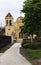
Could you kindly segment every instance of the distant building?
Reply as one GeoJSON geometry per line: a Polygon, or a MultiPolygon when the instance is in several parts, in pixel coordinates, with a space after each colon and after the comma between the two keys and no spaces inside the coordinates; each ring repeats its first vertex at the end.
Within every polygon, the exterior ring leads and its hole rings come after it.
{"type": "Polygon", "coordinates": [[[21,26],[23,26],[22,19],[24,18],[21,16],[17,18],[16,22],[14,22],[14,19],[12,15],[10,14],[12,13],[8,13],[5,17],[5,24],[6,22],[5,30],[5,34],[6,36],[10,36],[13,35],[15,37],[13,38],[19,39],[23,38],[23,35],[19,32],[21,32],[21,26]]]}

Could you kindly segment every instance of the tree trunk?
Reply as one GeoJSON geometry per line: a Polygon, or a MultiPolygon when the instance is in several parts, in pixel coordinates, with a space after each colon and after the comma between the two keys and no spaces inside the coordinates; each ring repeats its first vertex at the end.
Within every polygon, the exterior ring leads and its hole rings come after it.
{"type": "Polygon", "coordinates": [[[30,35],[31,41],[31,45],[33,42],[33,35],[30,35]]]}

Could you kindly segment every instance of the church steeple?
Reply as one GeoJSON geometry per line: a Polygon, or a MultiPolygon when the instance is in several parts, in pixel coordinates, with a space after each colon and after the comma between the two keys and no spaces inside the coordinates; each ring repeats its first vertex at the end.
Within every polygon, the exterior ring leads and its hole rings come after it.
{"type": "Polygon", "coordinates": [[[12,13],[8,13],[5,18],[5,19],[9,17],[13,17],[12,18],[14,17],[10,14],[12,13]]]}
{"type": "Polygon", "coordinates": [[[6,26],[11,26],[13,22],[13,15],[12,17],[11,13],[9,13],[5,16],[6,26]]]}

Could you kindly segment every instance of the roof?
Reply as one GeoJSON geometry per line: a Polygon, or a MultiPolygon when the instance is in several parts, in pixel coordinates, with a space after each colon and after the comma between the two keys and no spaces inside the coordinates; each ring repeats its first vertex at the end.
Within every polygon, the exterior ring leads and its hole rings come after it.
{"type": "Polygon", "coordinates": [[[8,13],[5,18],[8,17],[12,17],[12,18],[14,17],[10,14],[12,13],[8,13]]]}
{"type": "Polygon", "coordinates": [[[20,19],[22,20],[24,18],[21,16],[17,18],[17,20],[20,19]]]}

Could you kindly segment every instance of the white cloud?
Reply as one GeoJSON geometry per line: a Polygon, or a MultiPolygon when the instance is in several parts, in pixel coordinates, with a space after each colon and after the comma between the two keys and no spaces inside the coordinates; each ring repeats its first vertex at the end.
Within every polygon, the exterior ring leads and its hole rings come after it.
{"type": "Polygon", "coordinates": [[[12,16],[13,14],[13,16],[15,20],[18,16],[22,15],[20,13],[21,8],[22,10],[24,0],[0,0],[0,24],[2,22],[3,25],[4,23],[4,19],[5,15],[9,12],[11,12],[12,16]]]}

